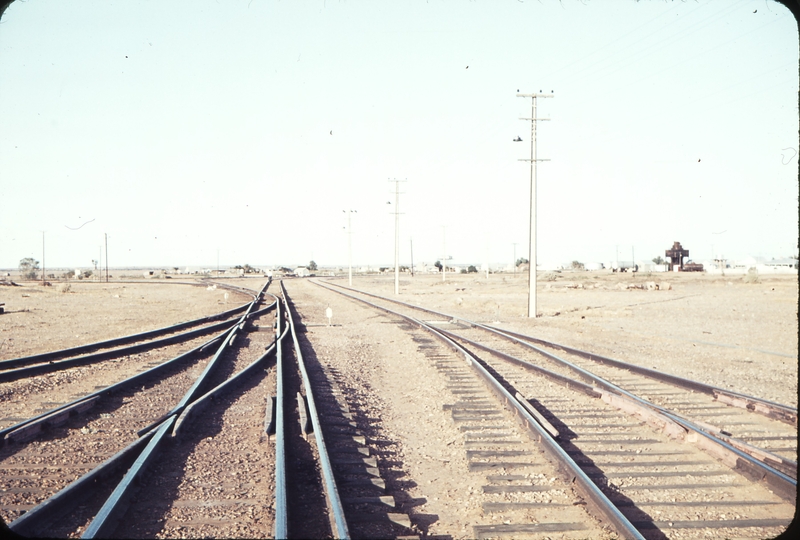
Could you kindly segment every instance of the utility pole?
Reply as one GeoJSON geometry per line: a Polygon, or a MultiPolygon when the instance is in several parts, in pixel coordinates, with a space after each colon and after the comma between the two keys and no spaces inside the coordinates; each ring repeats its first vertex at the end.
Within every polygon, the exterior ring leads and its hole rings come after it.
{"type": "Polygon", "coordinates": [[[399,183],[402,181],[396,179],[392,180],[388,180],[395,183],[395,207],[394,211],[395,217],[395,288],[395,295],[399,295],[399,255],[400,251],[399,240],[399,218],[400,214],[399,207],[399,183]]]}
{"type": "Polygon", "coordinates": [[[488,231],[486,235],[485,256],[486,274],[486,278],[488,281],[489,277],[489,238],[488,231]]]}
{"type": "Polygon", "coordinates": [[[518,243],[512,243],[514,251],[514,256],[512,265],[513,267],[513,272],[515,278],[516,276],[517,261],[516,254],[516,247],[518,243]]]}
{"type": "Polygon", "coordinates": [[[43,250],[42,259],[42,283],[44,286],[45,280],[45,231],[42,231],[42,252],[43,250]]]}
{"type": "Polygon", "coordinates": [[[105,243],[106,263],[106,280],[107,284],[109,280],[108,271],[108,256],[107,237],[107,233],[104,233],[105,243]]]}
{"type": "Polygon", "coordinates": [[[352,213],[358,213],[354,210],[343,210],[343,212],[347,214],[348,222],[347,230],[348,238],[348,264],[349,270],[348,274],[349,278],[349,286],[352,287],[352,241],[351,218],[352,213]]]}
{"type": "Polygon", "coordinates": [[[219,253],[220,251],[218,247],[217,252],[217,262],[216,275],[218,279],[219,277],[220,272],[219,269],[219,253]]]}
{"type": "Polygon", "coordinates": [[[442,250],[443,254],[442,257],[442,281],[445,282],[446,266],[446,226],[442,226],[443,235],[443,239],[442,250]]]}
{"type": "Polygon", "coordinates": [[[413,239],[414,238],[410,239],[410,244],[411,264],[411,276],[413,279],[414,275],[414,271],[413,254],[413,239]]]}
{"type": "Polygon", "coordinates": [[[537,317],[537,300],[536,296],[537,274],[536,229],[536,177],[538,161],[549,161],[549,159],[537,159],[536,146],[536,130],[538,121],[549,121],[549,118],[541,119],[536,117],[537,105],[537,98],[552,98],[554,93],[544,94],[540,93],[526,94],[516,94],[517,97],[532,98],[532,112],[530,118],[519,118],[531,122],[531,159],[523,159],[519,161],[530,161],[530,226],[529,249],[529,288],[528,317],[533,318],[537,317]]]}

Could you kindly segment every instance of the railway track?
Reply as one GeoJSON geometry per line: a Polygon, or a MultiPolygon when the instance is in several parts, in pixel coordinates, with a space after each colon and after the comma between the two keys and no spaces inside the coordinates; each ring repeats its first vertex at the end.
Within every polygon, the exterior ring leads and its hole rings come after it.
{"type": "Polygon", "coordinates": [[[233,325],[193,349],[135,375],[3,429],[4,445],[0,450],[0,511],[13,532],[33,536],[94,538],[99,537],[209,536],[216,537],[352,537],[398,536],[410,526],[408,515],[391,511],[392,499],[378,493],[383,484],[349,411],[345,395],[337,387],[334,373],[304,359],[285,290],[275,297],[276,301],[258,310],[256,304],[266,290],[266,285],[233,325]]]}
{"type": "MultiPolygon", "coordinates": [[[[301,519],[290,519],[289,523],[297,527],[288,536],[305,537],[364,538],[390,538],[414,534],[408,514],[398,511],[395,499],[386,493],[386,482],[379,469],[376,456],[371,454],[364,431],[357,421],[358,408],[353,408],[352,395],[340,387],[338,371],[318,362],[309,343],[296,328],[296,316],[292,308],[290,322],[295,356],[301,377],[296,400],[301,432],[307,441],[313,441],[312,451],[321,471],[322,491],[329,514],[330,530],[307,530],[303,522],[307,519],[301,514],[301,519]]],[[[276,528],[275,538],[286,537],[287,530],[276,528]]]]}
{"type": "MultiPolygon", "coordinates": [[[[781,533],[794,516],[796,489],[796,410],[688,381],[627,369],[620,363],[555,344],[544,344],[528,338],[425,310],[427,319],[434,315],[442,324],[425,324],[413,317],[420,317],[420,308],[352,290],[343,294],[378,307],[421,327],[464,356],[476,371],[484,370],[487,383],[532,429],[542,428],[534,436],[542,442],[552,439],[551,458],[571,471],[566,476],[580,477],[572,467],[577,467],[603,495],[594,501],[596,515],[613,522],[605,513],[614,510],[623,515],[614,528],[622,535],[652,538],[674,537],[737,536],[768,537],[781,533]],[[569,358],[559,358],[552,351],[558,349],[569,358]]],[[[519,502],[517,498],[540,487],[531,486],[529,475],[513,473],[520,463],[507,466],[487,464],[504,472],[493,479],[505,484],[492,490],[505,495],[505,502],[483,506],[489,512],[535,505],[535,501],[519,502]]],[[[476,536],[528,532],[522,522],[501,528],[475,530],[476,536]]],[[[467,418],[497,414],[487,403],[470,404],[475,414],[458,417],[467,418]]],[[[452,405],[461,413],[468,401],[452,405]]],[[[591,500],[589,485],[581,496],[591,500]]],[[[498,457],[496,448],[485,455],[498,457]]],[[[502,449],[502,438],[494,442],[502,449]]]]}
{"type": "MultiPolygon", "coordinates": [[[[231,376],[249,356],[263,353],[263,339],[255,340],[249,336],[266,336],[255,331],[262,329],[256,321],[276,308],[276,301],[260,309],[255,308],[267,288],[268,283],[246,308],[244,314],[213,338],[187,352],[126,379],[3,429],[2,434],[5,445],[0,451],[0,481],[3,487],[0,505],[4,518],[15,532],[53,536],[73,535],[86,528],[86,516],[98,509],[92,506],[111,482],[107,481],[137,462],[145,446],[161,433],[165,425],[178,421],[200,398],[202,392],[224,380],[232,381],[237,377],[231,376]],[[215,350],[212,358],[202,358],[215,350]],[[237,349],[230,354],[233,344],[237,349]]],[[[110,530],[107,525],[100,528],[101,534],[110,530]]],[[[272,335],[272,325],[265,327],[272,335]]],[[[125,477],[131,477],[132,468],[125,477]]]]}

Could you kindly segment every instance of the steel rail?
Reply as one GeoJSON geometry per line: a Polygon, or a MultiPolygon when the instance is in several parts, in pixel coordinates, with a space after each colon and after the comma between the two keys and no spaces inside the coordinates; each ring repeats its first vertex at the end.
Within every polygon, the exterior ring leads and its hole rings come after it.
{"type": "MultiPolygon", "coordinates": [[[[208,322],[228,318],[247,309],[249,302],[235,308],[211,315],[165,327],[144,332],[60,350],[0,361],[0,370],[4,370],[22,366],[74,356],[79,354],[118,346],[176,332],[180,330],[208,322]]],[[[252,296],[254,300],[268,288],[272,278],[270,277],[261,293],[240,287],[226,285],[224,286],[252,296]]],[[[204,286],[203,284],[179,282],[176,284],[185,284],[195,286],[204,286]]]]}
{"type": "MultiPolygon", "coordinates": [[[[229,331],[212,359],[190,389],[185,394],[177,406],[158,424],[156,433],[103,505],[98,513],[83,533],[81,538],[93,538],[109,536],[117,526],[118,521],[126,510],[126,504],[131,495],[137,479],[146,472],[147,467],[153,460],[170,430],[174,428],[180,417],[190,405],[196,401],[200,389],[207,380],[215,364],[227,347],[231,345],[236,336],[237,331],[241,330],[251,310],[260,299],[270,282],[268,282],[240,319],[241,323],[229,331]]],[[[253,367],[265,359],[266,353],[245,369],[249,373],[253,367]]],[[[211,395],[230,385],[222,384],[207,394],[211,395]]],[[[239,380],[235,375],[232,379],[239,380]]]]}
{"type": "MultiPolygon", "coordinates": [[[[274,535],[276,539],[288,538],[288,517],[286,471],[286,443],[284,423],[284,399],[282,339],[278,339],[277,343],[276,366],[276,391],[275,424],[276,446],[275,481],[275,512],[274,535]]],[[[287,312],[279,310],[276,320],[276,332],[280,334],[282,316],[286,316],[287,312]]],[[[290,328],[287,323],[286,328],[290,328]]]]}
{"type": "Polygon", "coordinates": [[[72,408],[81,403],[97,397],[101,397],[116,392],[133,385],[141,380],[193,356],[205,350],[223,338],[227,330],[208,341],[184,353],[156,366],[99,390],[90,393],[82,397],[44,412],[5,428],[0,429],[0,444],[2,444],[8,434],[19,429],[57,414],[62,411],[72,408]]]}
{"type": "MultiPolygon", "coordinates": [[[[140,380],[155,374],[164,369],[203,351],[222,339],[227,332],[223,332],[210,340],[172,359],[121,381],[62,405],[51,409],[10,426],[0,429],[0,447],[4,444],[6,437],[11,433],[37,422],[43,422],[63,411],[73,409],[80,404],[91,400],[97,397],[101,397],[123,389],[136,383],[140,380]]],[[[280,305],[276,297],[274,302],[263,308],[250,314],[251,317],[267,313],[280,305]]],[[[224,327],[227,322],[216,325],[224,327]]],[[[238,323],[234,322],[230,325],[238,323]]]]}
{"type": "MultiPolygon", "coordinates": [[[[216,282],[211,278],[200,278],[195,281],[170,280],[134,279],[121,279],[110,281],[114,283],[144,284],[149,285],[188,285],[197,287],[211,285],[217,285],[222,288],[226,288],[247,294],[254,297],[259,292],[255,289],[234,285],[216,282]]],[[[95,282],[89,281],[85,284],[90,285],[95,282]]],[[[272,279],[269,275],[267,279],[272,279]]]]}
{"type": "MultiPolygon", "coordinates": [[[[774,462],[785,464],[787,460],[761,449],[760,455],[753,456],[734,445],[733,441],[723,439],[697,423],[677,415],[664,408],[637,396],[590,372],[501,330],[458,317],[453,318],[511,340],[521,345],[532,349],[571,370],[586,380],[609,391],[633,400],[640,406],[656,412],[681,426],[687,433],[692,432],[703,437],[702,442],[714,441],[716,448],[699,443],[705,450],[720,457],[727,457],[732,468],[749,477],[764,481],[783,497],[789,500],[796,500],[797,481],[761,457],[765,455],[769,455],[774,462]],[[721,453],[717,449],[721,449],[721,453]]],[[[441,316],[450,317],[447,315],[369,293],[355,292],[441,316]]],[[[470,341],[463,337],[442,331],[461,340],[470,341]]],[[[530,364],[522,360],[515,359],[520,363],[530,364]]],[[[350,295],[345,295],[359,300],[364,301],[350,295]]],[[[312,281],[322,286],[317,281],[312,281]]]]}
{"type": "MultiPolygon", "coordinates": [[[[109,477],[121,469],[130,467],[126,477],[120,482],[111,497],[115,502],[104,505],[108,506],[102,516],[98,514],[102,521],[98,521],[93,534],[103,536],[113,531],[115,518],[119,516],[123,505],[131,489],[131,483],[143,474],[147,464],[151,461],[164,436],[158,433],[170,431],[163,426],[176,425],[186,419],[175,414],[156,425],[127,447],[99,466],[72,483],[13,522],[9,527],[15,532],[22,534],[33,534],[36,530],[40,530],[67,513],[93,490],[95,484],[99,479],[109,477]],[[160,438],[155,444],[143,445],[157,434],[160,438]]],[[[263,355],[230,379],[219,385],[198,400],[213,398],[254,369],[268,357],[275,347],[275,341],[263,355]]],[[[226,335],[225,332],[197,349],[206,348],[226,335]]],[[[163,364],[152,369],[163,369],[163,364]]],[[[110,387],[97,393],[110,391],[110,387]]]]}
{"type": "MultiPolygon", "coordinates": [[[[215,281],[212,279],[208,278],[201,280],[201,283],[209,285],[215,285],[221,288],[223,288],[237,292],[241,292],[253,296],[258,292],[256,290],[241,286],[220,282],[215,281]]],[[[271,283],[272,278],[271,275],[268,279],[268,284],[271,283]]]]}
{"type": "Polygon", "coordinates": [[[51,361],[101,349],[114,347],[176,332],[186,328],[213,321],[228,318],[247,309],[249,304],[243,304],[242,306],[213,315],[180,323],[170,326],[144,332],[70,348],[0,361],[0,370],[5,370],[37,363],[51,361]]]}
{"type": "MultiPolygon", "coordinates": [[[[137,284],[160,285],[187,285],[199,287],[204,286],[213,285],[245,294],[254,297],[258,294],[257,290],[246,287],[218,282],[216,282],[211,278],[202,278],[197,281],[172,281],[136,280],[116,280],[112,283],[126,283],[137,284]]],[[[269,275],[268,280],[273,279],[269,275]]]]}
{"type": "MultiPolygon", "coordinates": [[[[565,367],[596,386],[604,388],[608,391],[625,396],[639,405],[680,424],[687,433],[692,432],[714,439],[718,445],[750,463],[735,462],[735,469],[748,470],[750,475],[760,476],[760,479],[764,479],[775,489],[784,494],[784,498],[793,498],[796,491],[797,465],[796,461],[788,460],[770,452],[747,444],[732,437],[723,435],[718,429],[683,417],[672,412],[666,408],[636,395],[597,375],[513,335],[515,334],[477,323],[471,323],[476,326],[526,347],[565,367]],[[753,472],[753,463],[764,469],[759,472],[753,472]]],[[[470,341],[460,336],[449,334],[461,340],[470,341]]],[[[523,361],[515,359],[520,362],[527,363],[523,361]]]]}
{"type": "Polygon", "coordinates": [[[156,432],[155,428],[131,443],[113,456],[71,483],[12,522],[8,526],[15,533],[28,536],[35,536],[37,532],[45,529],[51,524],[56,522],[66,515],[76,506],[94,492],[96,483],[113,475],[123,469],[128,469],[145,446],[156,432]]]}
{"type": "Polygon", "coordinates": [[[186,423],[191,416],[199,412],[207,405],[209,401],[218,397],[236,383],[239,382],[258,368],[269,356],[275,352],[280,341],[285,337],[288,332],[288,328],[284,330],[282,335],[277,335],[273,342],[262,355],[240,371],[193,401],[185,408],[178,418],[172,431],[171,436],[175,438],[179,437],[182,426],[186,423]]]}
{"type": "Polygon", "coordinates": [[[8,382],[46,373],[48,373],[99,362],[165,346],[172,344],[184,342],[220,329],[237,325],[240,321],[224,321],[176,335],[118,349],[46,363],[23,367],[0,372],[0,382],[8,382]]]}
{"type": "MultiPolygon", "coordinates": [[[[688,432],[703,436],[714,443],[719,449],[707,447],[700,443],[705,450],[722,459],[733,469],[738,471],[746,476],[765,481],[770,487],[784,498],[791,501],[795,501],[797,488],[796,475],[796,462],[788,462],[764,450],[759,451],[765,456],[772,456],[774,460],[785,464],[790,468],[794,464],[795,479],[778,468],[775,463],[767,463],[767,459],[752,455],[735,446],[732,442],[719,437],[717,433],[710,433],[707,428],[689,419],[684,418],[663,407],[638,396],[559,357],[528,343],[522,342],[499,331],[498,335],[504,336],[545,356],[569,369],[585,380],[589,380],[593,386],[602,388],[611,393],[625,397],[643,409],[651,411],[660,416],[667,422],[671,421],[685,430],[679,436],[683,439],[688,432]]],[[[445,335],[481,348],[527,368],[532,367],[541,369],[528,362],[494,350],[452,333],[442,330],[445,335]]],[[[569,386],[569,382],[565,382],[553,379],[569,386]]]]}
{"type": "MultiPolygon", "coordinates": [[[[212,358],[191,387],[175,407],[155,421],[139,431],[140,435],[148,431],[171,416],[181,414],[186,407],[201,391],[206,382],[209,375],[229,345],[233,343],[239,331],[243,329],[245,323],[251,311],[258,299],[255,299],[250,305],[245,312],[231,329],[227,331],[220,345],[212,358]]],[[[270,282],[268,282],[259,294],[259,298],[263,294],[270,282]]]]}
{"type": "MultiPolygon", "coordinates": [[[[490,329],[500,331],[514,337],[564,351],[589,360],[634,372],[647,377],[687,389],[714,396],[718,399],[720,395],[742,400],[744,407],[753,412],[758,412],[764,415],[795,426],[798,424],[798,409],[782,404],[707,384],[621,361],[568,346],[544,340],[512,331],[500,329],[492,326],[472,323],[490,329]]],[[[736,406],[736,404],[721,400],[730,405],[736,406]]]]}
{"type": "Polygon", "coordinates": [[[548,454],[577,486],[584,497],[592,504],[595,511],[607,520],[618,534],[625,538],[644,539],[643,535],[636,528],[602,492],[573,459],[561,447],[546,428],[542,426],[518,400],[488,371],[479,358],[456,342],[439,329],[433,327],[419,320],[346,293],[328,289],[400,318],[428,331],[464,357],[468,364],[475,370],[494,393],[511,408],[514,413],[522,420],[526,427],[536,434],[548,454]]]}
{"type": "Polygon", "coordinates": [[[285,304],[295,352],[302,377],[307,400],[309,416],[312,424],[318,451],[325,487],[326,497],[334,518],[334,526],[333,537],[342,539],[351,538],[345,517],[343,507],[322,432],[322,428],[316,406],[310,379],[307,372],[298,340],[289,298],[283,283],[281,280],[281,287],[285,304]]]}
{"type": "MultiPolygon", "coordinates": [[[[501,332],[522,339],[565,351],[590,360],[611,365],[681,387],[697,391],[714,396],[719,400],[729,405],[738,406],[790,424],[797,425],[798,409],[787,405],[725,389],[704,383],[661,372],[599,355],[564,345],[544,340],[516,332],[478,323],[465,318],[440,312],[345,286],[335,283],[326,281],[325,285],[333,286],[421,311],[437,316],[456,321],[461,321],[467,325],[479,327],[492,332],[501,332]],[[721,399],[717,396],[731,396],[733,400],[721,399]],[[739,399],[744,407],[731,402],[739,399]]],[[[319,285],[323,285],[317,280],[310,280],[319,285]]]]}
{"type": "Polygon", "coordinates": [[[125,504],[132,494],[134,483],[145,472],[147,467],[157,455],[157,451],[162,444],[169,430],[177,420],[177,415],[172,415],[159,426],[154,434],[128,471],[82,534],[80,538],[88,538],[109,537],[118,524],[118,520],[126,509],[125,504]]]}

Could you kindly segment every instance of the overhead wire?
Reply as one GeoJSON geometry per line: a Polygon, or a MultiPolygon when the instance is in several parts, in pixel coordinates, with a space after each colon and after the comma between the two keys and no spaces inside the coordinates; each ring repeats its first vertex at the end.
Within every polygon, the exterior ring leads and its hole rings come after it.
{"type": "MultiPolygon", "coordinates": [[[[581,76],[584,80],[595,75],[591,81],[595,82],[600,78],[607,77],[616,73],[620,70],[644,59],[652,48],[663,45],[670,45],[681,39],[693,34],[719,19],[728,15],[742,4],[750,0],[741,0],[737,3],[729,6],[702,19],[679,31],[634,52],[626,56],[612,60],[610,64],[599,67],[587,75],[581,76]],[[612,71],[608,71],[615,67],[612,71]]],[[[628,50],[639,43],[652,37],[678,21],[678,19],[669,23],[652,34],[643,37],[625,47],[620,54],[628,50]]],[[[682,21],[692,13],[710,4],[704,4],[681,18],[682,21]]],[[[572,78],[582,74],[582,72],[576,72],[572,78]]],[[[566,81],[570,81],[571,77],[567,77],[566,81]]],[[[558,81],[562,84],[565,81],[558,81]]]]}

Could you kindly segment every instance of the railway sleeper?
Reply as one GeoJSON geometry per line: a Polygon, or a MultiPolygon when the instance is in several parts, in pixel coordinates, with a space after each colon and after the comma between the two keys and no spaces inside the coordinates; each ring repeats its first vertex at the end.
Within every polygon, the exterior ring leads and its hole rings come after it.
{"type": "Polygon", "coordinates": [[[72,406],[42,417],[19,428],[6,434],[4,440],[13,443],[19,443],[27,441],[33,438],[40,433],[44,429],[59,426],[68,420],[70,416],[76,415],[91,409],[97,402],[101,396],[95,396],[86,400],[77,403],[72,406]]]}

